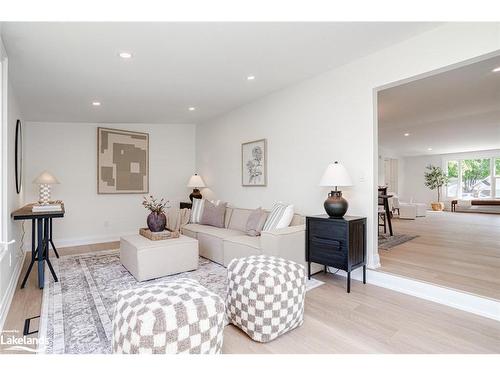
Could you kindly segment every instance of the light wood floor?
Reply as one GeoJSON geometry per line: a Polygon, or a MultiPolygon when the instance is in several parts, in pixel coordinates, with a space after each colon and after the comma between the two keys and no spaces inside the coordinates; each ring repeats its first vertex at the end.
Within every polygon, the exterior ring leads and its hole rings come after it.
{"type": "MultiPolygon", "coordinates": [[[[345,279],[339,276],[325,275],[317,275],[325,284],[307,293],[306,297],[305,324],[270,343],[262,344],[254,342],[233,326],[225,327],[223,353],[435,353],[500,353],[500,324],[496,321],[371,285],[353,281],[351,294],[345,293],[345,279]]],[[[19,330],[21,336],[25,318],[40,314],[42,291],[36,287],[36,271],[31,274],[26,289],[17,289],[3,330],[19,330]]],[[[118,247],[118,243],[110,243],[68,248],[59,250],[61,255],[103,250],[118,247]]],[[[23,274],[29,263],[25,262],[23,274]]]]}
{"type": "Polygon", "coordinates": [[[500,215],[493,214],[438,212],[429,211],[426,217],[413,220],[405,220],[393,219],[393,225],[394,233],[401,233],[420,236],[410,241],[388,250],[379,249],[379,253],[382,267],[377,270],[416,279],[490,298],[500,300],[500,215]]]}

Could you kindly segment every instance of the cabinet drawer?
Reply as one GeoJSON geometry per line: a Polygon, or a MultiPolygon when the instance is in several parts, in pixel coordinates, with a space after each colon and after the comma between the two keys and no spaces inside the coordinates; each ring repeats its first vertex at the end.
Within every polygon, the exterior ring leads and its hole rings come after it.
{"type": "Polygon", "coordinates": [[[309,251],[310,261],[311,261],[327,265],[334,265],[345,264],[347,260],[347,254],[346,249],[341,241],[335,240],[330,239],[321,237],[314,236],[310,238],[309,247],[309,251]]]}
{"type": "Polygon", "coordinates": [[[347,237],[347,232],[346,227],[343,223],[339,224],[332,225],[332,223],[323,221],[312,220],[308,222],[309,228],[309,235],[311,239],[315,237],[319,237],[334,240],[345,240],[347,237]]]}

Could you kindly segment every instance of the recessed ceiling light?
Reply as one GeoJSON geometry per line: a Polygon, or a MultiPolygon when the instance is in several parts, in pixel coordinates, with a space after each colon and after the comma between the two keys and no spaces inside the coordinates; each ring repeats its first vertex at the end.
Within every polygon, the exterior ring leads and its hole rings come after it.
{"type": "Polygon", "coordinates": [[[95,101],[93,101],[92,104],[94,106],[101,106],[101,102],[95,101]]]}
{"type": "Polygon", "coordinates": [[[426,150],[431,151],[432,151],[432,148],[429,148],[426,150]]]}
{"type": "Polygon", "coordinates": [[[500,66],[492,70],[492,72],[500,72],[500,66]]]}
{"type": "Polygon", "coordinates": [[[133,55],[129,52],[121,52],[119,53],[119,57],[120,57],[124,59],[130,59],[132,56],[133,55]]]}
{"type": "Polygon", "coordinates": [[[194,111],[197,109],[194,107],[189,107],[188,110],[190,111],[194,111]]]}
{"type": "Polygon", "coordinates": [[[247,76],[247,80],[255,80],[255,76],[251,75],[249,76],[247,76]]]}
{"type": "Polygon", "coordinates": [[[409,133],[404,133],[404,136],[407,137],[411,134],[409,133]]]}

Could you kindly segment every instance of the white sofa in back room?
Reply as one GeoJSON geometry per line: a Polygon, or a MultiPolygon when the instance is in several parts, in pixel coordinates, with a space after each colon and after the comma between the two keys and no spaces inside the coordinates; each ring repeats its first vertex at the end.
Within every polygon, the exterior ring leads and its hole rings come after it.
{"type": "MultiPolygon", "coordinates": [[[[182,228],[182,234],[197,239],[199,243],[199,252],[201,256],[227,267],[232,259],[255,255],[270,255],[285,258],[306,266],[305,253],[305,217],[295,213],[289,227],[268,231],[262,231],[261,236],[252,237],[245,233],[245,228],[249,215],[253,210],[228,207],[225,214],[225,227],[221,228],[205,225],[189,223],[182,228]]],[[[312,264],[312,271],[316,272],[322,269],[321,265],[312,264]]]]}

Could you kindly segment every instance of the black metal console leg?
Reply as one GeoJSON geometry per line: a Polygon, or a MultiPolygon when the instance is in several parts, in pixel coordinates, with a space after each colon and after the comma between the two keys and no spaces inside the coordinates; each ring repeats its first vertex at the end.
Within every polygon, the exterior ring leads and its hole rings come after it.
{"type": "Polygon", "coordinates": [[[38,262],[38,280],[39,288],[43,290],[44,284],[44,257],[43,253],[44,251],[43,246],[44,248],[43,233],[43,219],[37,219],[37,246],[38,258],[37,256],[38,262]]]}
{"type": "Polygon", "coordinates": [[[44,229],[44,245],[45,243],[44,250],[44,255],[45,261],[46,261],[50,271],[56,283],[58,280],[49,258],[50,249],[49,244],[49,236],[48,238],[49,232],[49,227],[50,219],[46,219],[44,229]]]}
{"type": "Polygon", "coordinates": [[[57,259],[58,257],[59,259],[59,255],[57,250],[54,244],[52,234],[52,229],[53,227],[52,222],[52,218],[50,218],[49,221],[49,241],[53,249],[57,259]]]}
{"type": "Polygon", "coordinates": [[[363,284],[366,284],[366,265],[364,265],[363,268],[363,284]]]}
{"type": "Polygon", "coordinates": [[[351,274],[350,270],[347,274],[347,293],[350,293],[351,276],[351,274]]]}
{"type": "Polygon", "coordinates": [[[311,277],[311,264],[312,263],[308,262],[308,278],[310,281],[311,277]]]}

